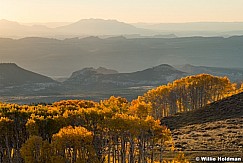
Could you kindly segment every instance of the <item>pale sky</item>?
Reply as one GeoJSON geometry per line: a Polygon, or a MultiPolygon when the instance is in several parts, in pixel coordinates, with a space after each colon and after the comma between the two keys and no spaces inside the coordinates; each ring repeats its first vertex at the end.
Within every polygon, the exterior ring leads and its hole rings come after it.
{"type": "Polygon", "coordinates": [[[82,19],[92,18],[113,19],[129,23],[144,22],[152,23],[181,22],[243,22],[243,0],[0,0],[0,19],[4,19],[26,23],[35,22],[73,22],[82,19]]]}

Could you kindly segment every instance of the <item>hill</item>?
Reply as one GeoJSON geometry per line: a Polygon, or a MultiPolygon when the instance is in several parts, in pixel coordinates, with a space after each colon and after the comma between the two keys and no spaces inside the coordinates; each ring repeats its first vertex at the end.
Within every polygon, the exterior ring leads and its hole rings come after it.
{"type": "Polygon", "coordinates": [[[171,66],[166,64],[163,64],[158,66],[140,71],[135,72],[131,73],[118,73],[113,70],[108,70],[104,68],[95,69],[93,68],[86,68],[79,71],[74,72],[69,79],[64,82],[66,87],[71,88],[76,91],[81,90],[95,90],[106,91],[114,89],[121,89],[128,88],[132,89],[138,87],[151,87],[156,86],[167,83],[186,75],[184,72],[177,70],[171,66]]]}
{"type": "Polygon", "coordinates": [[[235,95],[219,101],[215,102],[209,105],[204,108],[189,112],[180,113],[170,117],[163,118],[160,123],[167,125],[172,131],[173,138],[175,142],[175,147],[184,151],[186,155],[195,160],[195,156],[211,156],[216,157],[220,156],[237,157],[242,157],[243,145],[243,93],[235,95]]]}
{"type": "Polygon", "coordinates": [[[20,67],[13,63],[1,63],[0,66],[0,86],[2,94],[2,95],[7,94],[15,95],[29,93],[32,91],[37,91],[43,89],[44,89],[49,86],[57,83],[57,82],[50,78],[43,75],[38,74],[24,69],[20,67]]]}
{"type": "Polygon", "coordinates": [[[10,86],[26,84],[37,83],[45,83],[56,82],[50,78],[43,75],[38,74],[24,69],[20,67],[13,63],[1,63],[0,66],[0,73],[1,85],[4,86],[10,86]]]}

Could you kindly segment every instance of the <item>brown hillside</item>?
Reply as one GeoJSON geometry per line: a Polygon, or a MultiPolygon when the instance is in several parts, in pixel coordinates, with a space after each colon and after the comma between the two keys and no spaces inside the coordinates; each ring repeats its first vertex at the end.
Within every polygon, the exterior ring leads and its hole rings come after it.
{"type": "MultiPolygon", "coordinates": [[[[187,158],[192,162],[196,162],[194,158],[203,156],[220,157],[241,157],[243,160],[243,92],[220,101],[212,103],[204,108],[190,112],[183,113],[177,114],[174,116],[164,118],[161,120],[162,124],[166,124],[172,131],[172,134],[175,145],[176,151],[181,150],[185,153],[186,158],[187,158]]],[[[170,159],[171,155],[175,155],[175,153],[168,153],[164,156],[170,159]]]]}

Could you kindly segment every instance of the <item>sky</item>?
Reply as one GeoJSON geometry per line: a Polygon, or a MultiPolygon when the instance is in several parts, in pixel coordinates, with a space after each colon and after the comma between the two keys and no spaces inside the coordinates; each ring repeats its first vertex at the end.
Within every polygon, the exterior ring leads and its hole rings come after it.
{"type": "Polygon", "coordinates": [[[161,23],[184,22],[243,22],[243,0],[0,0],[0,19],[4,19],[26,23],[35,22],[73,22],[82,19],[95,18],[110,19],[114,19],[125,22],[130,23],[144,22],[151,23],[161,23]]]}

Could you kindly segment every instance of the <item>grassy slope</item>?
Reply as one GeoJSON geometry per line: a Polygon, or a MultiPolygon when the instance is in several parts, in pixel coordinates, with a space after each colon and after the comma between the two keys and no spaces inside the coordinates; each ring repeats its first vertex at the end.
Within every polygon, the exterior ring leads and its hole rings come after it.
{"type": "MultiPolygon", "coordinates": [[[[211,104],[204,108],[190,112],[177,114],[175,116],[167,117],[162,119],[162,124],[166,124],[172,131],[172,133],[175,144],[176,149],[184,151],[185,155],[194,162],[196,156],[210,156],[219,157],[217,156],[242,157],[243,160],[243,93],[242,93],[211,104]]],[[[169,155],[167,152],[166,157],[170,157],[171,153],[169,155]]]]}

